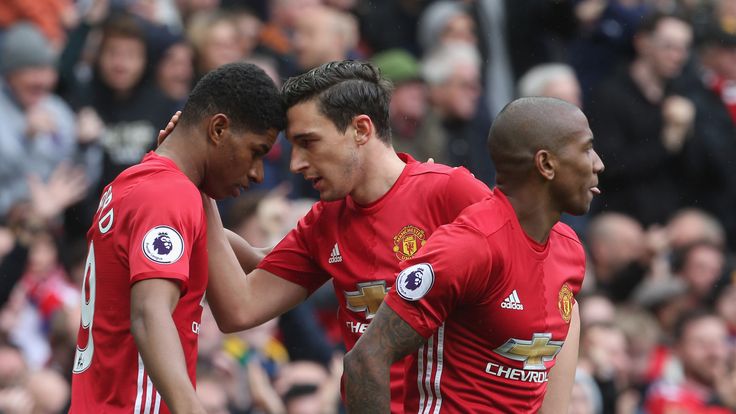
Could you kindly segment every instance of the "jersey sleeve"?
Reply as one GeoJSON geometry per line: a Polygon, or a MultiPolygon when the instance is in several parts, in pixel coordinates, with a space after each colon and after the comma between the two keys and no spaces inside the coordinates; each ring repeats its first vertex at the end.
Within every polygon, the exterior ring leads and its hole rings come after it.
{"type": "Polygon", "coordinates": [[[386,304],[421,335],[427,338],[443,323],[456,307],[479,300],[488,288],[488,281],[491,270],[491,255],[485,237],[472,227],[456,224],[450,224],[439,228],[429,239],[418,255],[406,262],[406,266],[398,275],[393,289],[390,290],[385,299],[386,304]]]}
{"type": "Polygon", "coordinates": [[[206,234],[205,219],[199,192],[193,187],[179,179],[170,179],[165,172],[137,185],[125,200],[130,210],[130,216],[126,228],[130,235],[127,248],[131,284],[145,279],[156,278],[174,279],[180,282],[181,291],[186,292],[190,274],[189,265],[193,246],[198,239],[206,234]]]}
{"type": "Polygon", "coordinates": [[[270,253],[259,263],[258,267],[275,275],[305,288],[310,295],[331,278],[318,264],[314,259],[309,247],[315,245],[319,236],[317,223],[320,218],[323,207],[318,202],[298,223],[296,227],[290,231],[282,241],[278,243],[270,253]]]}
{"type": "Polygon", "coordinates": [[[476,178],[464,167],[458,167],[453,169],[450,175],[444,193],[444,211],[447,215],[448,222],[453,221],[460,213],[463,209],[488,197],[492,194],[491,190],[482,182],[476,178]]]}

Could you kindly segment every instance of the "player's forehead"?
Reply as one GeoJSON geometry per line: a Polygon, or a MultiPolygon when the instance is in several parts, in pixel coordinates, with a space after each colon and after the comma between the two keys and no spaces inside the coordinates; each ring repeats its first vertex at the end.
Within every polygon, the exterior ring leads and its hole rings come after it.
{"type": "Polygon", "coordinates": [[[301,102],[291,107],[287,110],[287,122],[286,135],[289,140],[297,139],[303,136],[312,135],[320,135],[336,129],[334,125],[330,119],[322,113],[316,100],[308,100],[310,101],[301,102]]]}
{"type": "Polygon", "coordinates": [[[249,145],[265,145],[271,147],[275,142],[279,132],[276,128],[272,128],[264,131],[247,131],[243,132],[239,138],[244,144],[249,145]]]}

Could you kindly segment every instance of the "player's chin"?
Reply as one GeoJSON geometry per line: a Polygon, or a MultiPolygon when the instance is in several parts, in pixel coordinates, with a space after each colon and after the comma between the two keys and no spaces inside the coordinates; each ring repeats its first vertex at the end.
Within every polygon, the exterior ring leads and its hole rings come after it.
{"type": "Polygon", "coordinates": [[[584,197],[577,202],[571,205],[567,208],[565,212],[571,215],[578,216],[587,214],[589,212],[591,203],[592,201],[592,197],[584,197]]]}
{"type": "Polygon", "coordinates": [[[326,202],[341,200],[347,196],[347,194],[343,194],[342,192],[329,189],[322,189],[320,192],[320,200],[326,202]]]}

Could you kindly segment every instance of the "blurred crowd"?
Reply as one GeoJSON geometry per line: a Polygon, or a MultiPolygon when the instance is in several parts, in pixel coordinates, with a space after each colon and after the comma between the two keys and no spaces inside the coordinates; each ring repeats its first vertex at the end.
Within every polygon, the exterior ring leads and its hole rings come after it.
{"type": "MultiPolygon", "coordinates": [[[[85,233],[97,208],[101,187],[156,146],[157,135],[203,74],[228,62],[247,61],[261,66],[277,82],[329,61],[347,59],[371,60],[395,86],[390,111],[394,147],[418,159],[465,166],[491,187],[495,172],[485,145],[490,123],[505,104],[517,96],[553,96],[581,106],[590,119],[596,148],[607,167],[599,182],[603,192],[587,216],[563,218],[578,232],[588,251],[588,274],[579,301],[582,322],[581,347],[571,410],[574,414],[679,413],[736,413],[736,274],[733,266],[736,238],[736,0],[3,0],[0,4],[0,413],[60,413],[68,407],[72,361],[79,322],[86,251],[85,233]]],[[[340,385],[343,346],[335,316],[337,302],[331,286],[325,286],[300,307],[256,329],[233,335],[221,335],[206,306],[201,326],[197,391],[211,413],[327,414],[341,412],[340,385]]],[[[315,201],[316,194],[302,178],[289,173],[290,144],[282,135],[266,158],[266,179],[255,190],[219,204],[224,223],[255,246],[268,247],[279,241],[315,201]]]]}

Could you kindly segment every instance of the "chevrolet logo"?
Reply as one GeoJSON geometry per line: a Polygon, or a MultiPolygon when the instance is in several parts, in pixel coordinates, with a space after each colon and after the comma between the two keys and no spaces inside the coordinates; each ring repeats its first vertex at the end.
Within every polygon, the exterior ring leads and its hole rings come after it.
{"type": "Polygon", "coordinates": [[[546,370],[544,363],[553,360],[560,351],[564,341],[551,341],[551,333],[534,333],[532,340],[522,340],[511,338],[504,344],[493,351],[509,359],[524,362],[524,369],[529,370],[546,370]]]}
{"type": "Polygon", "coordinates": [[[365,317],[369,319],[373,318],[378,310],[388,290],[386,287],[386,281],[376,281],[357,283],[358,291],[349,292],[345,291],[346,300],[348,309],[354,312],[365,312],[365,317]]]}

